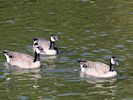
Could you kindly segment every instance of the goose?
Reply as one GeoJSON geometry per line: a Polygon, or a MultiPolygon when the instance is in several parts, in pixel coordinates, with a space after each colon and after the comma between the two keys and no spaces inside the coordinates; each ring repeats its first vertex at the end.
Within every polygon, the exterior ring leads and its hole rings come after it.
{"type": "Polygon", "coordinates": [[[58,50],[56,46],[55,45],[55,41],[59,40],[58,39],[58,36],[56,35],[51,35],[50,37],[50,41],[47,40],[43,38],[34,38],[33,41],[33,51],[34,49],[34,45],[38,45],[43,48],[43,49],[45,53],[41,53],[41,54],[50,55],[54,55],[58,54],[58,50]]]}
{"type": "Polygon", "coordinates": [[[115,77],[117,75],[117,71],[115,69],[115,65],[119,65],[118,60],[115,56],[112,56],[110,59],[110,65],[105,64],[101,62],[93,61],[91,61],[87,60],[89,61],[77,60],[80,64],[80,68],[82,73],[85,75],[91,76],[99,78],[104,78],[115,77]]]}
{"type": "Polygon", "coordinates": [[[28,69],[39,68],[41,66],[40,59],[40,51],[41,53],[43,49],[41,47],[37,46],[35,49],[35,56],[33,57],[27,54],[22,53],[18,52],[4,50],[3,52],[6,58],[7,63],[11,66],[20,67],[18,68],[24,69],[28,69]]]}

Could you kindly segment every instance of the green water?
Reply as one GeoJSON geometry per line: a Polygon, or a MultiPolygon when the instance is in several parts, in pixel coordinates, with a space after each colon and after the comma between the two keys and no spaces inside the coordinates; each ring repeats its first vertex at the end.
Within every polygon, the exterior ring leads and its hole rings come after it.
{"type": "Polygon", "coordinates": [[[53,33],[59,35],[59,40],[57,44],[59,48],[63,53],[58,55],[55,57],[48,57],[42,56],[41,59],[42,64],[42,68],[34,70],[18,70],[5,67],[4,63],[6,60],[2,53],[0,53],[0,100],[133,100],[133,75],[133,65],[133,54],[132,56],[133,48],[133,4],[132,0],[56,0],[0,0],[0,51],[5,50],[11,50],[25,53],[33,55],[32,48],[32,38],[37,37],[43,37],[49,39],[49,35],[53,33]],[[103,62],[108,63],[108,58],[113,55],[118,57],[120,61],[120,66],[117,67],[118,72],[118,76],[116,78],[104,80],[95,80],[82,77],[80,74],[79,64],[74,61],[77,59],[86,59],[95,60],[103,62]]]}

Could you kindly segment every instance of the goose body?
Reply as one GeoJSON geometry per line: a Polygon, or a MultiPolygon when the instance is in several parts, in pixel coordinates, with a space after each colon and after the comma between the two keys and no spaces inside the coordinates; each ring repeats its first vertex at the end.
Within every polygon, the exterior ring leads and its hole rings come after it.
{"type": "Polygon", "coordinates": [[[34,38],[33,41],[34,42],[33,45],[33,50],[34,48],[34,44],[38,44],[41,48],[42,47],[45,53],[41,53],[41,54],[50,55],[56,55],[58,52],[57,47],[55,45],[55,41],[58,40],[58,37],[54,35],[51,35],[50,41],[47,40],[43,38],[34,38]]]}
{"type": "Polygon", "coordinates": [[[112,57],[110,60],[110,65],[105,64],[101,62],[87,61],[77,61],[80,62],[80,66],[81,72],[85,74],[86,75],[87,75],[100,78],[107,78],[116,76],[117,74],[116,70],[114,68],[115,64],[117,64],[117,62],[116,58],[112,57]]]}
{"type": "Polygon", "coordinates": [[[41,66],[39,52],[40,52],[39,49],[37,48],[35,49],[38,49],[38,51],[35,51],[35,57],[33,57],[27,54],[16,52],[10,51],[6,51],[4,50],[3,52],[6,58],[7,62],[9,65],[18,67],[24,69],[28,69],[39,68],[41,66]]]}

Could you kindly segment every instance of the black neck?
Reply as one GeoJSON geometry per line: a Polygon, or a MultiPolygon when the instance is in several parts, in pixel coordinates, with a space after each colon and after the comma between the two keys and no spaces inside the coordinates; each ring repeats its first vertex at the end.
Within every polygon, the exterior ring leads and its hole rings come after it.
{"type": "Polygon", "coordinates": [[[40,61],[40,54],[37,54],[35,51],[35,55],[34,60],[33,62],[40,61]]]}
{"type": "Polygon", "coordinates": [[[115,64],[112,64],[110,61],[110,67],[109,71],[115,71],[115,64]]]}
{"type": "Polygon", "coordinates": [[[55,49],[56,47],[55,46],[55,42],[54,42],[50,40],[50,48],[48,49],[55,49]]]}

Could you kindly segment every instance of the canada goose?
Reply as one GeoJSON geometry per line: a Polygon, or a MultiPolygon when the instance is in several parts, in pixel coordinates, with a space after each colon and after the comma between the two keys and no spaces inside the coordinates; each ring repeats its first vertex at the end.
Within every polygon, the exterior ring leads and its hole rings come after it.
{"type": "Polygon", "coordinates": [[[9,51],[5,50],[3,52],[6,58],[7,62],[9,65],[18,67],[24,69],[28,69],[39,68],[41,66],[40,59],[40,53],[42,50],[42,48],[38,46],[38,47],[35,48],[35,57],[33,57],[27,54],[16,52],[9,51]]]}
{"type": "Polygon", "coordinates": [[[58,52],[58,50],[56,46],[55,45],[55,41],[58,40],[58,36],[54,35],[51,35],[50,40],[49,42],[48,40],[41,38],[34,38],[33,41],[33,48],[34,50],[34,45],[38,44],[41,48],[42,47],[45,53],[41,53],[41,54],[52,55],[56,55],[58,52]]]}
{"type": "Polygon", "coordinates": [[[115,69],[115,66],[116,64],[119,65],[118,60],[116,57],[112,56],[110,59],[110,65],[107,65],[101,62],[87,61],[76,60],[80,63],[80,66],[81,72],[85,74],[86,75],[97,77],[102,78],[113,77],[117,75],[117,73],[115,69]]]}

